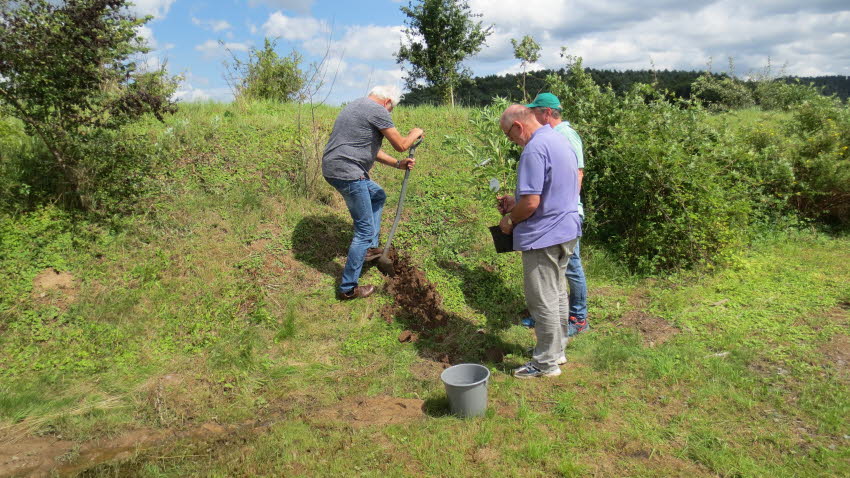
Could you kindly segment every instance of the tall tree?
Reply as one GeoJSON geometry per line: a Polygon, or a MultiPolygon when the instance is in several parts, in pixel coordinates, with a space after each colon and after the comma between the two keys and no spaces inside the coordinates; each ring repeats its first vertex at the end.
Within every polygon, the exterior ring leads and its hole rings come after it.
{"type": "Polygon", "coordinates": [[[454,104],[454,91],[461,79],[470,77],[470,70],[462,66],[462,62],[468,57],[480,51],[486,42],[486,38],[492,33],[492,26],[483,27],[481,22],[473,19],[482,15],[472,13],[466,0],[412,0],[407,7],[401,7],[402,12],[407,16],[405,29],[406,45],[404,41],[396,54],[397,62],[401,64],[408,62],[406,81],[408,88],[416,87],[418,80],[424,80],[428,84],[436,87],[444,102],[454,104]]]}
{"type": "Polygon", "coordinates": [[[514,50],[514,58],[521,60],[522,78],[521,88],[523,95],[523,101],[527,102],[529,98],[527,93],[526,86],[527,68],[529,64],[534,63],[540,58],[540,54],[541,46],[529,35],[525,35],[520,42],[515,39],[510,39],[514,50]]]}
{"type": "Polygon", "coordinates": [[[0,0],[0,108],[23,121],[28,133],[43,140],[65,178],[66,195],[79,205],[87,207],[85,196],[80,194],[80,186],[87,183],[86,168],[80,166],[83,148],[96,131],[114,130],[148,111],[157,116],[175,110],[171,97],[174,91],[172,79],[166,77],[164,67],[156,72],[139,74],[133,56],[149,51],[138,34],[138,28],[152,17],[138,19],[128,12],[129,0],[0,0]]]}

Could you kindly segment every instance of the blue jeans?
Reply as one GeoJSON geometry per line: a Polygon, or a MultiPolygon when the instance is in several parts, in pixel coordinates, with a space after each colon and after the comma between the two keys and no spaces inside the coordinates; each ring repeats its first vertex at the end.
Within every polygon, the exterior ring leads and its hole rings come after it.
{"type": "Polygon", "coordinates": [[[568,262],[566,276],[569,286],[569,315],[580,321],[585,319],[587,314],[587,289],[585,276],[582,265],[580,255],[580,239],[576,244],[574,251],[568,262]]]}
{"type": "Polygon", "coordinates": [[[344,180],[329,178],[324,178],[343,196],[354,224],[354,235],[348,251],[347,259],[343,272],[339,292],[346,293],[351,291],[357,286],[368,247],[378,247],[382,212],[386,197],[384,190],[376,183],[369,179],[344,180]]]}

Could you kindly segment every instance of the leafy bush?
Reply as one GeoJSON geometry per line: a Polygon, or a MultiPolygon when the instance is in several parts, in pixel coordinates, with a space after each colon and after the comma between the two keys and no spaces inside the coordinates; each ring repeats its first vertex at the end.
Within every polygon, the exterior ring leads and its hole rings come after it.
{"type": "Polygon", "coordinates": [[[494,192],[490,185],[493,179],[500,194],[513,194],[516,184],[516,167],[521,150],[517,145],[508,140],[499,127],[499,121],[502,113],[510,104],[505,98],[496,98],[489,106],[471,111],[469,117],[470,129],[458,136],[447,136],[447,140],[458,150],[470,158],[473,175],[471,190],[476,192],[481,199],[492,200],[494,192]]]}
{"type": "Polygon", "coordinates": [[[269,100],[283,102],[298,100],[300,92],[306,81],[300,68],[301,58],[297,51],[293,51],[289,56],[280,57],[275,50],[276,41],[266,38],[263,49],[252,48],[249,52],[247,61],[243,61],[233,56],[232,61],[226,65],[228,81],[234,89],[237,98],[260,100],[269,100]]]}
{"type": "Polygon", "coordinates": [[[589,232],[591,237],[608,244],[635,269],[651,271],[714,263],[728,255],[732,248],[745,240],[750,203],[746,194],[736,190],[736,184],[727,182],[712,156],[715,143],[711,130],[705,127],[704,112],[697,107],[685,109],[665,100],[659,95],[647,104],[645,96],[652,93],[650,86],[635,87],[624,99],[618,111],[619,120],[611,129],[611,141],[601,146],[596,155],[586,160],[585,184],[588,206],[594,213],[589,232]]]}
{"type": "Polygon", "coordinates": [[[726,76],[719,78],[707,72],[694,81],[692,88],[692,97],[697,98],[708,104],[711,109],[722,111],[749,107],[755,104],[755,100],[751,91],[744,82],[738,80],[732,77],[726,76]]]}
{"type": "MultiPolygon", "coordinates": [[[[582,68],[580,59],[575,59],[565,77],[549,76],[550,91],[560,97],[565,116],[581,135],[585,145],[586,173],[583,188],[586,217],[585,236],[607,245],[635,270],[654,271],[719,262],[746,239],[748,217],[752,207],[748,195],[733,183],[729,183],[715,158],[717,135],[706,124],[707,113],[698,106],[685,102],[672,102],[648,85],[637,85],[621,99],[609,88],[600,88],[582,68]]],[[[507,102],[499,101],[492,106],[472,113],[470,121],[474,138],[457,142],[460,148],[473,158],[478,167],[478,190],[486,183],[486,178],[495,177],[507,185],[514,185],[516,157],[498,127],[498,117],[507,102]]]]}
{"type": "Polygon", "coordinates": [[[821,91],[817,88],[811,85],[803,85],[797,78],[792,84],[780,79],[763,78],[754,81],[754,98],[757,104],[764,110],[776,110],[787,111],[793,106],[798,105],[810,100],[815,100],[822,96],[821,91]]]}
{"type": "Polygon", "coordinates": [[[93,157],[84,157],[92,148],[92,137],[104,138],[102,131],[115,131],[150,112],[158,118],[175,110],[171,98],[175,84],[162,69],[152,73],[138,73],[132,55],[149,51],[138,35],[138,30],[150,17],[139,19],[129,12],[126,0],[83,0],[72,2],[54,2],[46,0],[22,0],[13,2],[0,2],[0,11],[3,17],[0,37],[0,110],[21,119],[28,134],[41,140],[50,155],[33,157],[30,164],[19,163],[31,173],[45,169],[43,163],[48,157],[52,165],[49,176],[62,180],[52,181],[59,189],[55,194],[66,203],[86,209],[93,209],[93,195],[103,193],[99,189],[103,184],[87,174],[93,157]]]}
{"type": "Polygon", "coordinates": [[[790,160],[794,162],[796,177],[794,204],[804,216],[833,224],[844,226],[850,225],[850,110],[834,98],[818,97],[805,102],[792,109],[792,118],[786,126],[786,134],[795,141],[788,152],[790,160]]]}

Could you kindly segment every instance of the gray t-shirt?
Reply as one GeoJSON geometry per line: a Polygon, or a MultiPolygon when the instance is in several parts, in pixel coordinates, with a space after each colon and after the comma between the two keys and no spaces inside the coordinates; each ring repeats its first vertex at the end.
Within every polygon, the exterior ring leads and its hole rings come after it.
{"type": "Polygon", "coordinates": [[[354,180],[362,177],[369,178],[368,172],[372,167],[384,137],[380,130],[394,127],[390,114],[386,109],[367,97],[363,97],[353,101],[343,108],[336,120],[322,158],[322,172],[324,177],[345,180],[354,180]]]}

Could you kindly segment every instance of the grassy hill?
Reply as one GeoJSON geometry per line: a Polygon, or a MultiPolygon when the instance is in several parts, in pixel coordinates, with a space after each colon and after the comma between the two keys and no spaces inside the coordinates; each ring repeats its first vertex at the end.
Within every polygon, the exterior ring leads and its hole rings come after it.
{"type": "MultiPolygon", "coordinates": [[[[101,476],[840,476],[850,475],[850,369],[850,239],[806,229],[766,234],[723,270],[650,277],[631,275],[600,246],[582,243],[589,286],[591,331],[570,342],[564,375],[554,380],[518,381],[509,376],[534,341],[532,332],[517,325],[524,308],[519,255],[494,253],[487,228],[499,219],[493,201],[477,200],[472,164],[444,136],[470,133],[467,109],[399,108],[393,114],[400,131],[422,126],[428,136],[420,147],[397,240],[407,272],[391,282],[370,267],[361,282],[379,286],[381,292],[364,301],[338,302],[334,296],[352,231],[345,204],[316,174],[316,160],[337,110],[258,103],[223,105],[186,105],[165,123],[138,125],[165,161],[152,195],[135,215],[100,222],[48,205],[0,220],[0,476],[32,473],[101,476]],[[488,415],[464,421],[451,416],[439,374],[449,363],[482,362],[492,370],[488,415]]],[[[375,178],[389,193],[383,231],[388,232],[401,183],[401,172],[376,165],[375,178]]],[[[763,120],[738,114],[731,124],[763,120]]]]}

